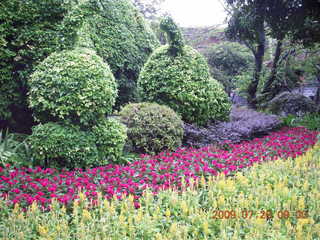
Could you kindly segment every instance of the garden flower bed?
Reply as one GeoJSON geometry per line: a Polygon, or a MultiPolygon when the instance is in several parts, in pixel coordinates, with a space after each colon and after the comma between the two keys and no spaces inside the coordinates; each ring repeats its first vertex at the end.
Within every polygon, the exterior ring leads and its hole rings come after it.
{"type": "Polygon", "coordinates": [[[173,152],[164,152],[154,156],[143,155],[140,160],[124,166],[118,165],[109,165],[85,170],[77,169],[72,171],[51,169],[44,169],[40,167],[32,168],[16,168],[10,165],[0,169],[0,198],[5,198],[8,205],[18,203],[25,208],[35,201],[44,207],[48,206],[54,198],[66,205],[71,204],[73,200],[79,198],[78,191],[82,190],[88,199],[96,200],[98,191],[102,193],[105,198],[110,199],[114,197],[120,199],[131,193],[137,200],[146,188],[151,188],[154,193],[171,187],[180,188],[183,177],[188,184],[191,178],[196,179],[202,176],[215,176],[222,172],[226,175],[234,175],[234,172],[239,171],[251,166],[255,163],[283,158],[300,156],[316,143],[318,132],[308,130],[302,127],[295,128],[284,128],[279,131],[272,133],[268,136],[239,144],[224,144],[224,150],[211,146],[198,149],[186,148],[180,148],[173,152]]]}
{"type": "Polygon", "coordinates": [[[81,240],[106,239],[208,239],[260,239],[268,239],[272,240],[285,239],[320,239],[319,230],[320,225],[319,212],[319,189],[320,147],[319,143],[305,154],[294,159],[280,159],[259,164],[255,163],[246,173],[237,172],[235,176],[227,178],[222,174],[216,177],[201,178],[198,182],[190,180],[190,186],[179,195],[173,188],[161,191],[155,196],[148,189],[139,200],[141,207],[136,210],[133,196],[125,197],[121,201],[116,199],[109,201],[99,193],[96,207],[92,208],[84,193],[80,193],[80,198],[72,203],[72,209],[66,209],[66,206],[55,201],[51,204],[51,211],[43,212],[35,202],[25,211],[17,205],[13,208],[8,208],[5,201],[0,199],[0,239],[26,240],[30,239],[77,239],[81,240]]]}

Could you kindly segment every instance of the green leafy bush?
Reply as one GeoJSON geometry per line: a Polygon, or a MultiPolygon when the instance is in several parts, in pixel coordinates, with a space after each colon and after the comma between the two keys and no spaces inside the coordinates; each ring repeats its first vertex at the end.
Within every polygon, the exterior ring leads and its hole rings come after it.
{"type": "Polygon", "coordinates": [[[209,66],[217,68],[222,71],[229,76],[234,76],[238,75],[245,70],[254,65],[254,58],[252,54],[249,49],[242,45],[238,43],[234,42],[224,42],[222,43],[213,45],[205,54],[206,58],[207,56],[209,66]]]}
{"type": "Polygon", "coordinates": [[[209,64],[210,72],[215,79],[222,83],[228,93],[233,89],[240,85],[236,81],[241,79],[235,77],[241,74],[254,66],[254,59],[252,53],[247,48],[240,44],[235,42],[225,42],[216,44],[211,47],[205,52],[205,56],[209,64]]]}
{"type": "Polygon", "coordinates": [[[47,123],[45,124],[40,124],[34,127],[32,135],[28,138],[28,142],[35,164],[46,167],[64,167],[71,168],[97,166],[99,163],[98,150],[93,136],[87,132],[81,131],[77,126],[63,125],[55,123],[47,123]]]}
{"type": "Polygon", "coordinates": [[[172,150],[181,145],[183,134],[183,123],[178,115],[173,110],[168,107],[159,105],[154,103],[133,103],[125,106],[119,113],[121,122],[123,122],[128,127],[128,142],[133,151],[147,153],[158,153],[164,150],[172,150]]]}
{"type": "Polygon", "coordinates": [[[182,116],[183,120],[190,123],[195,123],[202,125],[212,119],[219,120],[223,120],[227,119],[230,111],[230,103],[222,85],[215,80],[210,78],[209,68],[204,57],[195,50],[188,46],[184,45],[181,36],[178,32],[180,31],[174,23],[165,19],[161,24],[162,29],[166,31],[169,38],[170,45],[163,46],[159,48],[152,54],[143,68],[140,74],[138,82],[138,92],[141,100],[151,102],[156,102],[170,107],[182,116]],[[171,26],[166,26],[167,23],[171,26]]]}
{"type": "Polygon", "coordinates": [[[91,50],[83,48],[78,48],[71,51],[63,51],[58,53],[54,53],[37,66],[36,70],[31,76],[29,81],[30,89],[29,93],[30,107],[34,109],[35,117],[43,123],[51,121],[62,120],[75,124],[85,126],[92,126],[107,113],[111,113],[117,94],[116,82],[107,64],[91,50]]]}
{"type": "Polygon", "coordinates": [[[24,0],[1,0],[0,15],[0,71],[1,75],[0,80],[0,128],[5,128],[10,127],[11,131],[29,132],[34,123],[30,109],[28,109],[27,98],[26,94],[28,89],[26,83],[28,78],[36,65],[43,60],[50,54],[59,50],[69,48],[74,42],[74,29],[78,27],[76,24],[63,24],[65,18],[71,5],[71,1],[57,0],[44,1],[24,0]]]}
{"type": "Polygon", "coordinates": [[[301,117],[297,117],[291,114],[290,114],[287,116],[282,118],[282,124],[285,126],[294,127],[299,126],[303,126],[311,130],[318,131],[320,130],[320,114],[318,113],[308,113],[301,117]]]}
{"type": "Polygon", "coordinates": [[[116,103],[117,107],[134,100],[135,94],[136,83],[140,71],[149,56],[159,44],[152,30],[139,11],[129,0],[103,0],[99,1],[96,0],[92,1],[87,1],[71,12],[68,18],[71,22],[75,18],[88,24],[90,31],[90,36],[98,55],[102,57],[105,62],[108,62],[113,73],[118,82],[119,88],[119,96],[116,103]]]}
{"type": "Polygon", "coordinates": [[[14,139],[14,135],[10,134],[8,131],[4,132],[5,131],[0,131],[0,167],[1,165],[3,166],[7,164],[11,164],[12,163],[12,159],[16,154],[16,150],[19,143],[14,139]]]}
{"type": "Polygon", "coordinates": [[[127,130],[125,126],[115,119],[109,117],[109,119],[102,121],[97,125],[92,127],[92,133],[95,139],[95,143],[96,143],[100,158],[100,164],[105,165],[111,162],[116,163],[121,163],[123,153],[123,149],[127,138],[127,130]]]}
{"type": "Polygon", "coordinates": [[[2,0],[0,11],[0,71],[1,75],[0,82],[0,128],[9,128],[14,131],[30,132],[33,123],[32,111],[28,108],[27,97],[28,88],[27,81],[37,64],[54,52],[74,48],[79,39],[78,32],[84,23],[88,24],[88,36],[92,40],[94,49],[103,59],[111,65],[111,69],[120,86],[120,96],[118,100],[118,105],[132,98],[139,72],[149,55],[159,43],[143,18],[129,0],[101,0],[79,1],[52,0],[48,1],[20,0],[2,0]]]}

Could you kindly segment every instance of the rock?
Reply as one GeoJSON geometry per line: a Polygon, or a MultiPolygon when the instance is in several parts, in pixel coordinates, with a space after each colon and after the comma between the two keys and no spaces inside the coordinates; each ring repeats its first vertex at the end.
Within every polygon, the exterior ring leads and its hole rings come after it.
{"type": "Polygon", "coordinates": [[[282,116],[287,116],[290,114],[297,116],[302,116],[306,114],[306,113],[315,112],[316,110],[316,106],[314,102],[309,98],[298,93],[282,92],[271,100],[268,105],[267,110],[268,110],[272,113],[275,114],[282,116]]]}
{"type": "Polygon", "coordinates": [[[248,140],[265,135],[277,128],[281,122],[278,116],[266,114],[254,111],[245,107],[233,107],[230,116],[230,122],[212,122],[205,128],[198,127],[194,125],[188,124],[184,124],[184,140],[183,138],[184,145],[191,147],[201,147],[212,144],[220,144],[226,141],[233,143],[238,143],[242,141],[248,140]]]}

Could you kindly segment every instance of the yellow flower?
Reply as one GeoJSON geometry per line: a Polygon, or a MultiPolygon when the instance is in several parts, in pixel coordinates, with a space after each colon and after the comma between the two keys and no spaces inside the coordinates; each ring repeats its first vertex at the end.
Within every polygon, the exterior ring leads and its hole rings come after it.
{"type": "Polygon", "coordinates": [[[16,214],[18,213],[20,209],[19,204],[20,203],[16,203],[14,206],[13,213],[16,214]]]}
{"type": "Polygon", "coordinates": [[[135,221],[138,223],[140,223],[143,217],[143,213],[141,209],[142,208],[139,208],[138,213],[135,218],[135,221]]]}
{"type": "Polygon", "coordinates": [[[263,228],[266,222],[266,220],[262,218],[258,218],[255,220],[255,224],[256,224],[258,228],[263,228]]]}
{"type": "Polygon", "coordinates": [[[289,220],[288,219],[285,223],[285,224],[287,231],[287,232],[291,232],[293,227],[292,226],[289,220]]]}
{"type": "Polygon", "coordinates": [[[125,216],[121,215],[119,217],[119,222],[121,226],[125,221],[125,216]]]}
{"type": "Polygon", "coordinates": [[[304,210],[305,208],[304,198],[302,197],[301,197],[298,202],[298,209],[300,210],[304,210]]]}
{"type": "Polygon", "coordinates": [[[224,205],[225,201],[224,197],[222,194],[220,197],[219,195],[218,202],[218,206],[220,206],[224,205]]]}
{"type": "Polygon", "coordinates": [[[208,235],[210,233],[209,226],[208,222],[206,220],[202,225],[203,231],[205,235],[208,235]]]}
{"type": "Polygon", "coordinates": [[[166,210],[165,214],[168,219],[171,215],[171,213],[169,209],[166,209],[166,210]]]}
{"type": "Polygon", "coordinates": [[[181,203],[181,208],[183,213],[186,214],[188,213],[188,207],[186,201],[183,200],[181,203]]]}
{"type": "Polygon", "coordinates": [[[82,213],[82,218],[84,221],[91,220],[91,216],[90,212],[86,209],[84,209],[82,213]]]}
{"type": "Polygon", "coordinates": [[[233,180],[227,180],[226,183],[226,190],[230,192],[236,191],[235,190],[235,185],[233,180]]]}
{"type": "Polygon", "coordinates": [[[33,202],[31,206],[31,212],[35,212],[38,208],[37,203],[35,202],[33,202]]]}
{"type": "Polygon", "coordinates": [[[159,233],[157,233],[156,236],[156,240],[162,240],[163,239],[161,234],[159,233]]]}
{"type": "Polygon", "coordinates": [[[273,222],[273,228],[277,230],[280,230],[281,226],[281,223],[279,219],[277,218],[275,218],[273,222]]]}
{"type": "Polygon", "coordinates": [[[109,201],[106,199],[103,200],[103,206],[105,210],[106,208],[106,210],[110,208],[109,201]]]}
{"type": "Polygon", "coordinates": [[[206,185],[206,181],[203,175],[201,178],[201,185],[204,186],[206,185]]]}
{"type": "Polygon", "coordinates": [[[173,223],[170,227],[169,232],[174,234],[175,233],[177,232],[177,223],[173,223]]]}
{"type": "Polygon", "coordinates": [[[79,198],[82,203],[86,198],[85,194],[82,192],[79,193],[79,198]]]}
{"type": "Polygon", "coordinates": [[[38,231],[41,236],[46,236],[48,233],[48,228],[44,226],[39,225],[38,227],[38,231]]]}

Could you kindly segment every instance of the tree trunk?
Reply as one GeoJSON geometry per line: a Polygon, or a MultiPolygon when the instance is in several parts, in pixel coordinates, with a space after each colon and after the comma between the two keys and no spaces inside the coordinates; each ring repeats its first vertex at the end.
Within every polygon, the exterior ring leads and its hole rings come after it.
{"type": "Polygon", "coordinates": [[[279,39],[277,42],[276,50],[275,51],[273,63],[271,73],[264,86],[263,89],[262,93],[266,93],[269,91],[272,84],[275,80],[278,68],[278,65],[280,57],[282,50],[283,39],[279,39]]]}
{"type": "Polygon", "coordinates": [[[255,59],[255,70],[252,81],[248,87],[248,93],[249,97],[248,101],[252,108],[256,108],[256,95],[257,89],[260,79],[262,69],[263,65],[263,61],[265,52],[265,34],[263,22],[262,23],[262,28],[260,28],[259,35],[259,43],[256,52],[254,53],[255,59]]]}

